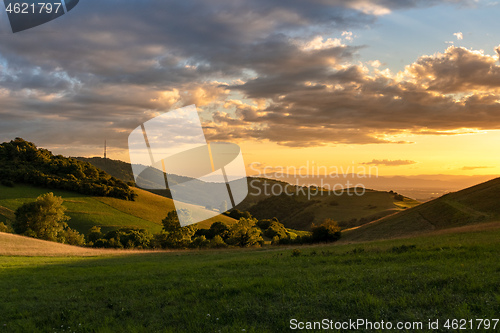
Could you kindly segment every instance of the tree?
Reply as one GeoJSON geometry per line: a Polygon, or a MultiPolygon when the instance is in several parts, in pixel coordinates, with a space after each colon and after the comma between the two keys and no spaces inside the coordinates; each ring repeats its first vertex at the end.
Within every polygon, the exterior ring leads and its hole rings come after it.
{"type": "Polygon", "coordinates": [[[249,219],[241,218],[236,224],[232,225],[229,233],[229,237],[227,243],[233,245],[244,247],[258,245],[263,243],[263,239],[261,236],[262,231],[256,226],[257,220],[253,218],[249,219]]]}
{"type": "Polygon", "coordinates": [[[228,216],[234,219],[238,220],[243,217],[246,218],[250,218],[252,217],[250,213],[247,211],[241,211],[237,209],[234,209],[229,212],[228,216]]]}
{"type": "Polygon", "coordinates": [[[19,207],[15,213],[15,219],[12,225],[15,232],[26,236],[80,246],[85,244],[85,238],[75,230],[69,228],[66,222],[70,219],[65,213],[66,208],[62,206],[63,200],[61,197],[54,196],[53,193],[48,193],[38,197],[34,202],[27,203],[19,207]]]}
{"type": "Polygon", "coordinates": [[[208,246],[212,248],[225,248],[228,246],[224,241],[221,236],[217,235],[214,238],[209,241],[209,245],[208,246]]]}
{"type": "Polygon", "coordinates": [[[66,222],[70,219],[65,213],[66,209],[62,204],[64,200],[60,197],[54,196],[53,193],[48,193],[38,197],[35,202],[26,203],[18,208],[15,213],[16,218],[13,224],[13,228],[16,233],[51,241],[60,241],[64,230],[67,226],[66,222]]]}
{"type": "Polygon", "coordinates": [[[162,220],[163,230],[167,232],[171,232],[177,230],[175,229],[180,228],[180,223],[177,214],[175,210],[169,211],[166,218],[162,220]]]}
{"type": "Polygon", "coordinates": [[[81,234],[75,230],[70,228],[65,228],[62,232],[60,236],[62,242],[71,245],[81,246],[85,245],[85,237],[81,234]]]}
{"type": "Polygon", "coordinates": [[[90,244],[90,242],[94,243],[99,239],[103,237],[103,235],[101,231],[101,227],[95,226],[93,226],[89,231],[87,235],[87,239],[90,244]]]}
{"type": "Polygon", "coordinates": [[[181,209],[177,211],[174,210],[169,212],[168,213],[166,218],[162,220],[163,228],[163,229],[168,232],[177,230],[176,229],[181,227],[178,213],[182,216],[181,217],[182,221],[186,224],[191,224],[193,220],[190,212],[186,209],[181,209]]]}
{"type": "MultiPolygon", "coordinates": [[[[165,219],[162,220],[163,227],[164,233],[160,236],[155,239],[155,244],[159,243],[162,247],[177,248],[183,247],[187,247],[191,241],[191,237],[193,236],[196,231],[196,226],[189,225],[181,228],[178,216],[176,211],[170,211],[165,219]]],[[[190,216],[189,211],[180,209],[180,214],[189,214],[184,216],[189,218],[190,216]]]]}
{"type": "Polygon", "coordinates": [[[266,237],[273,238],[276,236],[279,238],[286,238],[288,233],[286,229],[283,224],[280,223],[275,221],[272,221],[268,228],[263,232],[266,237]]]}
{"type": "Polygon", "coordinates": [[[341,236],[341,230],[337,223],[331,219],[325,219],[320,225],[316,225],[313,223],[311,228],[312,234],[312,238],[314,242],[333,242],[338,240],[341,236]]]}
{"type": "Polygon", "coordinates": [[[227,239],[229,231],[229,227],[225,224],[222,222],[217,221],[219,222],[214,222],[211,226],[208,233],[209,237],[208,238],[212,239],[217,236],[219,236],[223,239],[227,239]]]}
{"type": "Polygon", "coordinates": [[[190,244],[190,247],[195,248],[201,248],[206,247],[209,245],[209,241],[207,240],[205,236],[198,236],[197,238],[196,236],[190,244]]]}

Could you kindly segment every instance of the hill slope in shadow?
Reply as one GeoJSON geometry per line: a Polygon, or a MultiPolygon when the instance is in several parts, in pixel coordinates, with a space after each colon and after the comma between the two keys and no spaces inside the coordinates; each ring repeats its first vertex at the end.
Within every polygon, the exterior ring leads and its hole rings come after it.
{"type": "Polygon", "coordinates": [[[412,208],[380,219],[365,225],[343,231],[343,241],[363,241],[410,236],[422,233],[435,231],[500,220],[500,178],[496,178],[460,191],[454,192],[412,208]]]}

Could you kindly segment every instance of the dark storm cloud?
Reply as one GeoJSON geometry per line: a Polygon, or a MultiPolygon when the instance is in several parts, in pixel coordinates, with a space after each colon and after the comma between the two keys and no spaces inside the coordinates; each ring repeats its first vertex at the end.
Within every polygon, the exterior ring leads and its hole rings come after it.
{"type": "MultiPolygon", "coordinates": [[[[250,98],[268,98],[270,102],[264,115],[239,108],[238,125],[221,131],[221,114],[215,114],[215,121],[206,129],[215,138],[228,139],[249,138],[266,139],[288,145],[320,145],[329,142],[364,143],[389,141],[376,135],[376,131],[393,120],[391,113],[402,115],[401,109],[417,109],[421,116],[440,117],[432,107],[422,112],[418,105],[435,103],[448,104],[447,98],[429,96],[420,87],[414,92],[386,79],[368,80],[360,67],[344,65],[354,59],[361,46],[349,46],[341,42],[310,49],[303,44],[318,35],[340,35],[343,30],[372,24],[383,11],[434,5],[440,1],[337,1],[315,0],[246,1],[198,0],[168,1],[107,1],[85,0],[66,15],[43,26],[15,34],[0,34],[0,140],[6,140],[18,136],[29,136],[38,143],[97,144],[105,137],[115,139],[117,146],[125,147],[128,132],[140,123],[169,108],[193,103],[208,107],[213,101],[223,101],[231,91],[240,92],[250,98]],[[331,83],[345,86],[340,93],[329,91],[331,83]],[[372,98],[381,91],[385,91],[386,97],[372,98]],[[397,94],[402,96],[401,102],[391,99],[397,94]],[[306,86],[308,81],[320,82],[315,85],[306,86]],[[359,115],[367,119],[358,125],[359,115]],[[363,104],[376,104],[370,109],[363,104]],[[387,106],[396,107],[388,113],[387,106]]],[[[468,104],[482,104],[480,99],[469,97],[468,104]]],[[[396,129],[402,118],[398,115],[393,122],[396,129]]],[[[487,114],[493,111],[486,108],[482,111],[487,114]]]]}

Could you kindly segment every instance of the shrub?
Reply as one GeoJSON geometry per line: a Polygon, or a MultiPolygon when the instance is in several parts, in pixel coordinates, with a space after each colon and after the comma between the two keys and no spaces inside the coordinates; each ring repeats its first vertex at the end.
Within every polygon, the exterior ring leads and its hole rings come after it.
{"type": "Polygon", "coordinates": [[[292,257],[297,257],[301,255],[301,251],[298,249],[294,249],[292,252],[292,257]]]}
{"type": "Polygon", "coordinates": [[[256,224],[260,229],[264,230],[268,229],[271,225],[273,221],[279,222],[278,221],[278,219],[276,218],[272,219],[265,219],[259,220],[256,224]]]}
{"type": "Polygon", "coordinates": [[[70,245],[81,246],[85,245],[85,240],[84,236],[75,230],[74,230],[70,228],[65,228],[67,229],[63,230],[62,235],[63,243],[65,243],[70,245]]]}
{"type": "Polygon", "coordinates": [[[2,222],[0,222],[0,232],[8,233],[12,233],[13,231],[11,227],[7,225],[2,222]]]}
{"type": "Polygon", "coordinates": [[[93,226],[89,231],[89,232],[87,235],[87,241],[90,242],[95,243],[97,240],[102,238],[103,236],[102,231],[101,233],[101,228],[97,226],[93,226]]]}
{"type": "Polygon", "coordinates": [[[286,238],[288,234],[286,229],[283,224],[273,221],[265,231],[264,234],[267,237],[272,238],[276,236],[279,238],[286,238]]]}
{"type": "Polygon", "coordinates": [[[205,236],[197,236],[199,237],[195,237],[189,245],[189,247],[194,248],[201,248],[206,247],[209,245],[209,241],[207,240],[205,236]]]}
{"type": "Polygon", "coordinates": [[[236,224],[232,225],[230,230],[229,235],[227,242],[228,244],[233,245],[244,247],[260,245],[262,244],[264,240],[261,236],[262,232],[256,225],[257,219],[251,219],[241,218],[236,224]]]}
{"type": "Polygon", "coordinates": [[[312,240],[315,242],[333,242],[338,240],[341,236],[341,229],[335,221],[331,219],[325,219],[320,225],[316,225],[313,223],[311,228],[312,234],[312,240]]]}
{"type": "Polygon", "coordinates": [[[224,241],[222,237],[218,235],[216,235],[213,239],[209,241],[209,247],[214,248],[225,248],[229,246],[224,242],[224,241]]]}
{"type": "Polygon", "coordinates": [[[241,211],[237,209],[232,209],[228,214],[228,216],[234,219],[238,220],[241,218],[250,218],[252,217],[250,213],[247,211],[241,211]]]}
{"type": "Polygon", "coordinates": [[[208,233],[208,237],[206,238],[212,239],[217,236],[219,236],[223,239],[227,239],[229,232],[229,227],[225,224],[222,222],[214,222],[211,226],[208,233]]]}

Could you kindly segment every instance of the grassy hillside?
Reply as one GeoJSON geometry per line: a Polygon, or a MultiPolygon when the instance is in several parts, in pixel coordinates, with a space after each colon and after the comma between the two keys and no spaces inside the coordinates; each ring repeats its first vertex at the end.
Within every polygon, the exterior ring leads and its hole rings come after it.
{"type": "Polygon", "coordinates": [[[390,214],[418,205],[420,203],[410,198],[403,198],[403,200],[396,200],[396,194],[384,191],[366,190],[362,196],[353,195],[353,189],[341,192],[323,191],[320,194],[309,197],[303,194],[291,196],[284,194],[267,198],[250,207],[249,210],[253,215],[259,218],[269,218],[276,217],[288,227],[303,230],[308,230],[312,223],[319,223],[328,218],[336,220],[342,228],[347,228],[361,225],[390,214]]]}
{"type": "MultiPolygon", "coordinates": [[[[445,234],[409,239],[372,242],[364,244],[300,247],[297,256],[292,255],[293,248],[279,248],[217,251],[187,251],[126,256],[74,257],[0,257],[0,331],[11,332],[262,332],[290,332],[290,321],[320,321],[325,318],[338,323],[361,318],[374,322],[409,322],[412,328],[407,330],[392,329],[386,331],[429,332],[450,332],[444,326],[447,319],[472,319],[474,327],[463,331],[498,331],[500,323],[493,329],[492,318],[497,318],[500,310],[500,264],[498,260],[500,231],[499,227],[475,232],[445,234]],[[476,319],[490,319],[490,329],[478,328],[476,319]],[[439,320],[439,330],[430,330],[427,326],[428,320],[439,320]]],[[[350,331],[368,331],[362,326],[350,331]]]]}
{"type": "MultiPolygon", "coordinates": [[[[12,220],[14,211],[23,204],[32,201],[42,194],[52,191],[55,195],[63,197],[67,212],[71,219],[67,225],[85,234],[94,225],[101,226],[104,232],[121,227],[129,227],[146,229],[153,233],[159,232],[162,228],[161,221],[174,206],[172,200],[139,189],[133,188],[138,195],[135,202],[106,197],[92,197],[68,191],[47,189],[24,185],[17,185],[11,188],[0,185],[0,221],[8,219],[12,220]]],[[[233,224],[234,220],[226,216],[219,216],[200,223],[200,227],[206,227],[217,221],[221,221],[227,224],[233,224]]]]}
{"type": "Polygon", "coordinates": [[[343,233],[343,241],[360,241],[407,236],[431,231],[457,227],[491,221],[500,220],[500,177],[481,184],[456,192],[450,193],[439,198],[391,216],[386,217],[371,223],[343,233]]]}
{"type": "MultiPolygon", "coordinates": [[[[336,220],[344,228],[349,228],[361,225],[405,209],[416,206],[419,202],[409,198],[402,200],[395,200],[395,194],[384,191],[367,190],[363,196],[350,195],[347,191],[338,194],[331,191],[321,191],[319,195],[308,197],[307,190],[304,195],[297,186],[292,186],[288,183],[272,179],[248,177],[249,195],[236,208],[243,211],[249,210],[252,215],[260,219],[276,217],[289,228],[301,230],[309,230],[312,223],[319,223],[328,217],[336,220]],[[299,194],[292,197],[284,194],[276,196],[271,189],[286,189],[299,194]]],[[[113,176],[126,181],[134,180],[130,164],[121,161],[99,158],[100,157],[86,158],[79,157],[77,159],[90,163],[113,176]]],[[[195,201],[207,201],[207,191],[203,182],[198,182],[196,187],[190,191],[190,198],[185,198],[186,202],[195,201]]],[[[151,190],[151,192],[167,198],[171,197],[170,190],[151,190]]],[[[169,180],[176,184],[182,184],[184,178],[171,174],[169,180]]],[[[214,201],[212,203],[216,208],[219,204],[214,201]]],[[[147,182],[143,178],[140,182],[147,182]]],[[[312,189],[313,195],[316,190],[312,189]]]]}

